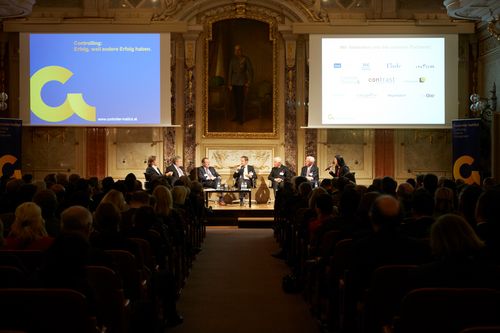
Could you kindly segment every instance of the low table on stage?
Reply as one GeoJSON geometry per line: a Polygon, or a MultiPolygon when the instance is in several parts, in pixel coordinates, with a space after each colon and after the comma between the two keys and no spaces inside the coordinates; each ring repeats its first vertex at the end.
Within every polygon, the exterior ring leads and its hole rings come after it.
{"type": "Polygon", "coordinates": [[[231,189],[222,189],[224,188],[218,189],[206,188],[204,189],[205,197],[205,204],[207,208],[208,206],[209,194],[212,193],[248,193],[249,195],[249,207],[251,207],[251,198],[252,194],[250,188],[244,189],[239,189],[235,188],[231,189]]]}

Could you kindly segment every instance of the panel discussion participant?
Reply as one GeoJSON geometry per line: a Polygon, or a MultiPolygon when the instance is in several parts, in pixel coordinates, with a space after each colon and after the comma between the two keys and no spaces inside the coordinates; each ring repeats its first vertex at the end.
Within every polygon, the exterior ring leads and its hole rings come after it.
{"type": "Polygon", "coordinates": [[[345,177],[350,171],[349,167],[346,164],[342,155],[337,154],[334,158],[330,167],[329,167],[324,171],[329,171],[330,175],[335,178],[340,177],[345,177]]]}
{"type": "Polygon", "coordinates": [[[242,53],[241,45],[235,45],[234,50],[234,55],[230,61],[228,75],[228,88],[232,96],[234,115],[233,121],[237,121],[242,125],[245,119],[244,112],[245,98],[248,92],[251,83],[253,79],[253,68],[249,58],[242,53]]]}
{"type": "Polygon", "coordinates": [[[316,159],[312,156],[307,156],[305,160],[305,164],[302,168],[301,171],[300,176],[307,178],[308,181],[312,183],[313,187],[317,187],[319,180],[319,171],[318,167],[314,164],[316,159]]]}
{"type": "Polygon", "coordinates": [[[164,176],[162,171],[158,168],[156,161],[156,156],[152,155],[148,157],[147,161],[148,165],[145,171],[145,174],[149,176],[151,181],[152,180],[153,180],[164,176]]]}
{"type": "Polygon", "coordinates": [[[240,165],[234,173],[233,177],[240,188],[243,181],[246,183],[246,188],[252,188],[256,186],[257,175],[253,166],[248,164],[248,156],[240,156],[240,165]]]}
{"type": "MultiPolygon", "coordinates": [[[[201,160],[202,166],[198,167],[198,180],[204,188],[208,188],[217,189],[217,182],[220,182],[221,177],[215,169],[214,167],[210,166],[210,161],[207,156],[201,160]]],[[[222,195],[219,198],[219,205],[225,205],[222,195]]]]}
{"type": "Polygon", "coordinates": [[[167,167],[166,170],[166,176],[171,177],[171,184],[174,185],[176,180],[185,175],[185,172],[183,171],[182,160],[180,156],[174,156],[172,159],[172,164],[167,167]]]}
{"type": "Polygon", "coordinates": [[[282,182],[290,180],[292,177],[292,175],[290,171],[286,166],[281,163],[282,161],[280,157],[275,157],[273,160],[273,167],[268,177],[269,180],[271,180],[274,193],[275,194],[279,187],[282,182]]]}
{"type": "MultiPolygon", "coordinates": [[[[248,164],[248,156],[240,156],[240,165],[234,173],[233,177],[235,180],[235,185],[236,183],[241,190],[243,182],[246,184],[246,188],[250,189],[256,186],[257,175],[253,166],[248,164]]],[[[243,205],[243,200],[246,194],[247,193],[240,193],[240,205],[243,205]]]]}

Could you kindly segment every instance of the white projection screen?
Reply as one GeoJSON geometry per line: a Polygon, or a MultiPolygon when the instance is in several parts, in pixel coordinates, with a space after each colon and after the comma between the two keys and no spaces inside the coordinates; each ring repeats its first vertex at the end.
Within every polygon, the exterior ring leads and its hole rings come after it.
{"type": "Polygon", "coordinates": [[[318,128],[451,128],[451,120],[458,117],[458,35],[310,35],[309,62],[310,69],[309,86],[309,112],[308,127],[318,128]]]}
{"type": "Polygon", "coordinates": [[[152,126],[156,127],[171,126],[170,33],[20,33],[20,51],[22,55],[20,66],[20,115],[24,125],[39,126],[92,126],[119,127],[152,126]]]}

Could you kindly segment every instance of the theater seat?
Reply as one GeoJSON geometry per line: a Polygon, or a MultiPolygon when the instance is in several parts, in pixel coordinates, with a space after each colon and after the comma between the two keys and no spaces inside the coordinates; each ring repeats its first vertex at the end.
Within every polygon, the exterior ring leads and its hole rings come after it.
{"type": "Polygon", "coordinates": [[[59,333],[97,333],[95,317],[89,314],[87,301],[84,295],[76,291],[67,289],[29,289],[19,288],[17,289],[0,289],[0,330],[17,330],[26,331],[32,333],[44,332],[59,333]]]}
{"type": "Polygon", "coordinates": [[[494,289],[460,288],[423,288],[414,290],[407,294],[402,302],[399,316],[395,318],[393,331],[400,333],[456,333],[466,328],[478,326],[500,326],[500,292],[494,289]]]}
{"type": "Polygon", "coordinates": [[[8,288],[25,287],[26,279],[25,273],[21,269],[17,267],[11,266],[0,266],[0,286],[3,288],[8,288]]]}
{"type": "Polygon", "coordinates": [[[491,327],[474,327],[465,329],[460,332],[461,333],[500,333],[500,326],[493,326],[491,327]]]}
{"type": "Polygon", "coordinates": [[[106,327],[106,331],[112,333],[123,333],[127,332],[129,323],[127,316],[130,310],[129,307],[130,302],[125,298],[120,277],[112,270],[106,267],[100,266],[87,266],[86,269],[89,283],[94,291],[96,296],[97,316],[99,325],[106,327]]]}

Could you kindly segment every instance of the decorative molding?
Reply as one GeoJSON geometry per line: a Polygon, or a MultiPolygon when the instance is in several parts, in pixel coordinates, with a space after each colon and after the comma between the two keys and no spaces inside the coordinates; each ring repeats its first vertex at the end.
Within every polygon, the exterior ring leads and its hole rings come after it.
{"type": "Polygon", "coordinates": [[[195,63],[196,45],[196,41],[193,37],[189,39],[185,40],[185,63],[188,68],[190,68],[194,67],[195,63]]]}
{"type": "Polygon", "coordinates": [[[160,12],[153,15],[152,20],[153,21],[164,21],[174,16],[185,4],[189,2],[189,0],[161,0],[161,8],[162,8],[160,12]]]}
{"type": "Polygon", "coordinates": [[[249,164],[254,166],[258,175],[261,176],[264,174],[267,176],[270,172],[272,167],[275,149],[271,146],[260,145],[248,147],[241,146],[233,147],[229,145],[207,145],[205,148],[206,156],[211,160],[211,165],[217,169],[219,173],[224,174],[232,175],[237,167],[240,166],[240,157],[244,155],[249,157],[249,164]]]}
{"type": "Polygon", "coordinates": [[[0,4],[0,19],[10,18],[21,17],[29,16],[31,14],[33,5],[35,4],[35,0],[2,0],[2,4],[0,4]]]}
{"type": "Polygon", "coordinates": [[[283,15],[281,13],[269,10],[269,8],[253,5],[245,3],[232,3],[230,4],[224,5],[207,10],[198,16],[198,21],[202,23],[210,21],[214,22],[213,19],[215,17],[224,17],[225,19],[234,18],[252,18],[256,17],[265,18],[270,18],[278,23],[285,23],[283,15]]]}
{"type": "Polygon", "coordinates": [[[285,51],[286,67],[291,68],[295,66],[296,58],[296,40],[292,40],[286,39],[285,42],[285,51]]]}
{"type": "Polygon", "coordinates": [[[307,1],[301,0],[287,0],[292,3],[307,16],[310,22],[330,22],[327,11],[322,8],[320,0],[307,1]]]}

